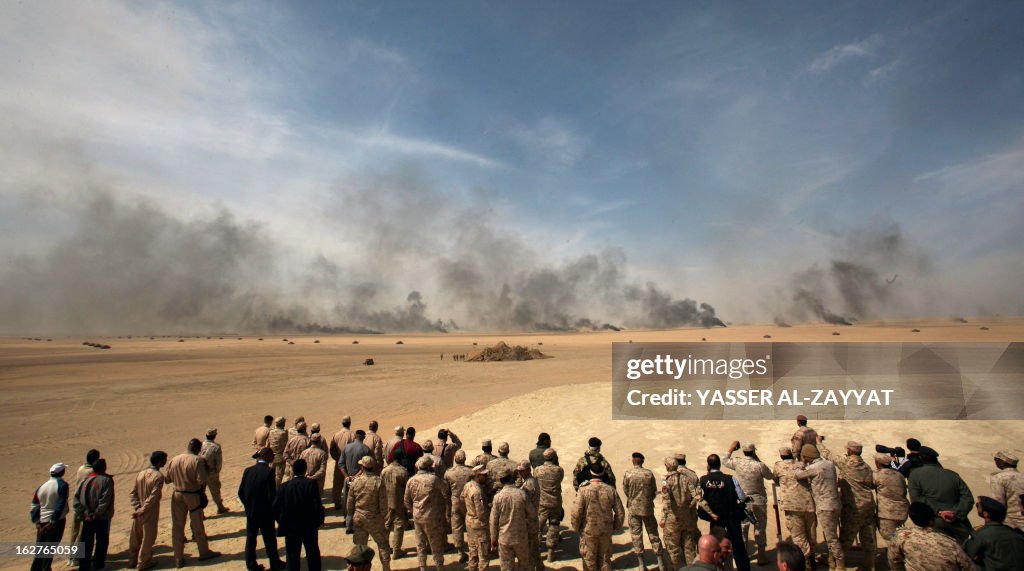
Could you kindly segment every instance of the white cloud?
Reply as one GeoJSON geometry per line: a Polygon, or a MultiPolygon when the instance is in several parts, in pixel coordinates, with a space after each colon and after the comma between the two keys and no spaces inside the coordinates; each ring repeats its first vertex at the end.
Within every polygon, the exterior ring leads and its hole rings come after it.
{"type": "Polygon", "coordinates": [[[552,117],[545,117],[530,125],[519,124],[512,127],[509,131],[509,135],[526,149],[530,154],[558,170],[564,170],[572,168],[582,156],[585,151],[588,142],[586,138],[573,130],[562,120],[552,117]]]}
{"type": "Polygon", "coordinates": [[[859,42],[837,45],[819,55],[807,66],[806,73],[822,73],[827,72],[840,65],[851,60],[873,56],[877,50],[880,40],[876,35],[859,42]]]}
{"type": "Polygon", "coordinates": [[[967,196],[986,196],[1008,192],[1024,192],[1024,141],[1020,141],[1007,149],[986,155],[971,161],[948,166],[921,174],[913,178],[913,182],[919,189],[936,191],[967,196]]]}

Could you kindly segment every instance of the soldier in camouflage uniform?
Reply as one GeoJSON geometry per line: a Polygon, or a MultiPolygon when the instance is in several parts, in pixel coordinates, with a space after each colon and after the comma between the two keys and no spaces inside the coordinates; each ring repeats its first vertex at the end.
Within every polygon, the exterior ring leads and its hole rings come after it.
{"type": "Polygon", "coordinates": [[[439,455],[435,454],[434,444],[432,440],[428,439],[422,443],[422,448],[424,455],[430,457],[434,466],[434,472],[439,478],[443,478],[444,473],[448,467],[439,455]]]}
{"type": "Polygon", "coordinates": [[[499,492],[495,494],[491,508],[489,525],[492,548],[497,548],[500,561],[501,571],[521,571],[533,567],[533,559],[529,551],[529,520],[536,517],[525,493],[514,485],[514,472],[502,466],[496,473],[502,486],[499,492]]]}
{"type": "Polygon", "coordinates": [[[210,428],[206,434],[206,439],[202,446],[199,454],[206,462],[208,471],[207,488],[210,494],[210,497],[217,506],[217,514],[224,514],[230,511],[224,504],[221,493],[221,485],[220,474],[223,467],[223,463],[222,450],[220,444],[214,441],[218,433],[217,428],[210,428]]]}
{"type": "Polygon", "coordinates": [[[447,506],[449,502],[447,486],[433,472],[433,461],[428,457],[421,457],[416,462],[417,473],[407,481],[404,499],[406,511],[411,513],[417,540],[417,557],[421,571],[426,570],[428,550],[431,554],[437,571],[442,571],[444,563],[444,552],[447,546],[446,523],[447,506]]]}
{"type": "Polygon", "coordinates": [[[364,441],[364,444],[369,447],[376,466],[380,468],[384,467],[384,461],[385,457],[383,440],[378,433],[379,424],[376,420],[372,420],[369,424],[364,441]]]}
{"type": "MultiPolygon", "coordinates": [[[[313,435],[319,435],[318,443],[314,443],[325,452],[325,456],[328,452],[328,445],[326,440],[325,440],[321,431],[321,427],[319,423],[312,423],[309,428],[309,435],[312,443],[313,435]]],[[[309,477],[308,472],[307,473],[307,477],[309,477]]]]}
{"type": "Polygon", "coordinates": [[[300,421],[294,425],[294,431],[290,436],[284,450],[285,472],[286,479],[292,479],[291,469],[292,465],[310,445],[311,441],[307,433],[307,426],[304,421],[300,421]]]}
{"type": "MultiPolygon", "coordinates": [[[[743,456],[734,458],[733,454],[740,446],[740,442],[734,441],[731,446],[722,464],[733,471],[744,492],[751,501],[747,506],[755,515],[758,523],[754,527],[754,538],[757,549],[757,557],[756,561],[758,565],[768,565],[768,559],[766,555],[767,527],[767,494],[763,480],[774,478],[771,469],[757,457],[755,443],[745,443],[742,447],[743,456]]],[[[746,542],[750,525],[746,521],[742,525],[743,538],[746,542]]]]}
{"type": "Polygon", "coordinates": [[[332,477],[332,498],[335,510],[341,510],[343,507],[343,497],[346,486],[345,478],[343,474],[344,459],[342,455],[346,447],[355,440],[355,433],[350,429],[351,423],[351,418],[347,416],[342,417],[342,429],[335,433],[329,446],[329,455],[335,462],[332,477]]]}
{"type": "Polygon", "coordinates": [[[541,493],[538,514],[539,532],[546,535],[545,541],[547,548],[547,561],[552,563],[555,559],[555,549],[559,541],[559,526],[564,514],[561,489],[565,471],[557,463],[557,452],[552,448],[546,448],[543,453],[543,464],[534,469],[534,474],[539,484],[541,493]]]}
{"type": "Polygon", "coordinates": [[[517,464],[509,458],[509,454],[510,448],[507,442],[501,442],[498,447],[498,457],[491,460],[486,464],[492,485],[492,495],[497,493],[502,487],[498,475],[503,469],[507,469],[511,474],[516,474],[517,464]]]}
{"type": "Polygon", "coordinates": [[[1021,514],[1020,494],[1024,494],[1024,476],[1017,470],[1018,458],[1008,451],[1002,450],[995,454],[994,461],[998,471],[991,476],[992,498],[1002,503],[1007,509],[1007,515],[1005,525],[1024,531],[1024,518],[1021,514]]]}
{"type": "Polygon", "coordinates": [[[359,460],[360,470],[351,480],[347,503],[347,512],[353,514],[353,523],[354,527],[353,544],[367,546],[370,536],[377,544],[383,571],[390,571],[390,560],[391,550],[385,523],[388,502],[386,490],[380,476],[375,473],[375,462],[371,456],[366,456],[359,460]]]}
{"type": "Polygon", "coordinates": [[[841,499],[841,515],[840,542],[844,553],[847,553],[858,538],[865,553],[865,563],[868,571],[874,571],[876,551],[876,507],[873,493],[875,485],[872,471],[861,456],[862,444],[853,440],[846,443],[846,456],[834,455],[822,441],[817,445],[823,456],[837,466],[841,499]]]}
{"type": "Polygon", "coordinates": [[[465,507],[466,536],[468,548],[468,558],[467,567],[468,571],[484,571],[488,566],[491,546],[489,530],[490,522],[490,508],[487,502],[484,490],[488,488],[487,481],[488,476],[486,467],[477,465],[472,469],[473,479],[466,483],[462,491],[462,501],[465,507]]]}
{"type": "Polygon", "coordinates": [[[874,458],[877,470],[874,476],[879,523],[879,533],[888,542],[898,528],[904,524],[908,516],[909,502],[907,498],[907,487],[906,480],[891,464],[893,457],[887,454],[877,453],[874,458]]]}
{"type": "Polygon", "coordinates": [[[935,512],[930,506],[922,502],[913,502],[909,508],[909,516],[915,525],[899,528],[893,538],[887,551],[891,571],[975,571],[975,566],[959,544],[949,536],[935,530],[932,525],[935,519],[935,512]]]}
{"type": "Polygon", "coordinates": [[[482,453],[475,457],[473,463],[474,466],[487,466],[489,462],[496,458],[492,453],[492,443],[490,439],[484,439],[481,443],[481,447],[482,453]]]}
{"type": "Polygon", "coordinates": [[[779,450],[781,460],[775,463],[773,470],[774,478],[781,488],[782,496],[779,507],[783,510],[787,528],[790,532],[793,543],[799,547],[808,562],[812,561],[815,538],[815,507],[809,481],[796,479],[796,473],[802,469],[802,465],[794,460],[791,449],[787,447],[779,450]]]}
{"type": "Polygon", "coordinates": [[[575,465],[573,472],[573,481],[574,489],[578,490],[581,483],[590,480],[595,466],[601,466],[600,472],[602,476],[602,480],[614,488],[616,480],[614,473],[610,465],[600,452],[602,443],[600,439],[596,437],[591,437],[588,442],[588,449],[575,465]]]}
{"type": "Polygon", "coordinates": [[[790,448],[796,458],[800,455],[803,444],[807,444],[816,445],[817,434],[815,430],[807,426],[807,417],[803,415],[799,415],[796,419],[798,428],[791,438],[790,448]]]}
{"type": "Polygon", "coordinates": [[[391,544],[395,559],[400,558],[404,555],[402,548],[407,519],[407,515],[404,500],[407,483],[410,477],[407,470],[398,462],[391,462],[381,472],[381,477],[387,499],[387,509],[384,520],[385,526],[391,533],[391,544]]]}
{"type": "Polygon", "coordinates": [[[459,562],[464,564],[468,559],[466,545],[464,536],[466,528],[465,520],[466,514],[466,507],[462,496],[462,492],[465,486],[472,478],[472,470],[465,465],[466,456],[464,451],[458,450],[453,456],[454,466],[446,471],[443,478],[449,488],[451,501],[449,505],[449,520],[451,524],[453,543],[460,555],[459,562]]]}
{"type": "Polygon", "coordinates": [[[828,548],[828,559],[829,569],[845,569],[845,558],[838,535],[841,511],[841,504],[838,489],[838,481],[836,467],[831,461],[821,458],[817,447],[806,443],[800,452],[805,466],[795,472],[794,477],[800,480],[809,480],[815,507],[817,525],[821,530],[828,548]]]}
{"type": "Polygon", "coordinates": [[[322,445],[323,439],[321,433],[313,433],[310,437],[310,446],[300,454],[300,458],[307,462],[307,470],[306,477],[317,481],[319,492],[324,492],[327,466],[327,455],[322,445]]]}
{"type": "Polygon", "coordinates": [[[579,547],[583,571],[611,571],[612,534],[623,526],[624,510],[621,500],[613,486],[603,483],[604,469],[602,463],[595,463],[590,468],[590,478],[579,485],[578,492],[571,519],[572,527],[580,536],[580,543],[579,547]]]}
{"type": "Polygon", "coordinates": [[[676,570],[697,558],[697,550],[700,533],[698,526],[697,506],[703,508],[709,515],[714,513],[710,506],[704,501],[697,474],[685,467],[686,455],[681,453],[665,459],[666,476],[663,482],[661,491],[663,502],[661,519],[659,523],[664,530],[664,541],[671,568],[676,570]]]}
{"type": "Polygon", "coordinates": [[[541,492],[539,482],[532,474],[532,466],[528,460],[521,460],[517,468],[517,478],[518,486],[526,495],[528,506],[528,512],[532,515],[527,519],[528,537],[528,546],[532,567],[537,571],[543,571],[543,565],[540,553],[540,527],[538,518],[541,492]]]}
{"type": "Polygon", "coordinates": [[[658,571],[665,571],[660,537],[658,531],[657,519],[654,514],[654,500],[659,490],[653,472],[643,467],[645,457],[639,452],[634,452],[631,457],[632,467],[623,474],[623,489],[626,500],[625,506],[634,554],[637,556],[638,571],[646,571],[643,556],[644,547],[643,540],[643,532],[645,527],[658,563],[658,571]]]}
{"type": "Polygon", "coordinates": [[[275,471],[275,483],[279,488],[282,484],[285,473],[285,468],[284,451],[288,441],[288,433],[285,427],[286,419],[283,417],[278,417],[275,421],[275,426],[270,432],[267,439],[267,445],[274,453],[274,458],[272,465],[275,471]]]}

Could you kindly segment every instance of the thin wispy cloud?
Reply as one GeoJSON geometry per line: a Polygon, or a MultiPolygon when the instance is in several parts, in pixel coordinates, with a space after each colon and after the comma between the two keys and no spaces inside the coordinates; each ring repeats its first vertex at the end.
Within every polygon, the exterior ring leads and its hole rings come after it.
{"type": "Polygon", "coordinates": [[[837,45],[817,56],[807,67],[805,71],[814,74],[828,72],[848,62],[859,59],[867,58],[875,55],[881,41],[880,37],[875,36],[858,42],[837,45]]]}

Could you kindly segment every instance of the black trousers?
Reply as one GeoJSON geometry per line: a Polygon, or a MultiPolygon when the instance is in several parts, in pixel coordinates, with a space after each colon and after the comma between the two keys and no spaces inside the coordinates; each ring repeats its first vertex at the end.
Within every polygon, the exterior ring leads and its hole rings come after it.
{"type": "Polygon", "coordinates": [[[80,566],[80,571],[92,571],[105,568],[107,552],[109,543],[110,519],[99,519],[90,521],[83,521],[82,528],[82,540],[84,544],[84,552],[80,566]]]}
{"type": "Polygon", "coordinates": [[[727,518],[729,519],[722,518],[715,522],[712,522],[712,527],[718,527],[724,529],[726,536],[729,537],[733,547],[733,557],[735,568],[739,571],[751,571],[750,563],[742,533],[741,521],[739,517],[727,518]]]}
{"type": "Polygon", "coordinates": [[[280,559],[274,520],[272,514],[246,515],[245,561],[247,569],[255,569],[258,565],[256,550],[258,536],[262,535],[264,547],[270,562],[269,567],[272,570],[280,569],[279,565],[280,559]]]}
{"type": "Polygon", "coordinates": [[[304,547],[306,553],[308,571],[321,571],[321,557],[318,542],[318,529],[314,528],[306,531],[286,533],[285,538],[287,571],[299,571],[301,564],[301,551],[304,547]]]}
{"type": "MultiPolygon", "coordinates": [[[[37,528],[36,543],[48,542],[59,543],[62,539],[66,524],[66,519],[61,519],[52,523],[49,529],[44,533],[37,528]]],[[[33,561],[31,568],[32,571],[51,571],[54,556],[46,557],[37,557],[33,561]]]]}

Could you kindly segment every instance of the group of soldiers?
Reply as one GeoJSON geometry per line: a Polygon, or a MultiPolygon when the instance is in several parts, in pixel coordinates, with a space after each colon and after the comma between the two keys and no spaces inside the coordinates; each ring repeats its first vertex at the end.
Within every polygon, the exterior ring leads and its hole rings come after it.
{"type": "MultiPolygon", "coordinates": [[[[357,547],[375,541],[384,571],[390,571],[391,561],[406,555],[402,545],[406,529],[414,531],[419,569],[426,570],[429,557],[438,571],[442,570],[445,552],[453,548],[469,571],[484,571],[495,553],[503,571],[541,571],[563,547],[561,525],[567,514],[578,539],[583,571],[610,571],[613,534],[627,524],[638,571],[646,571],[644,532],[648,538],[658,571],[677,570],[706,562],[710,552],[699,547],[714,545],[716,568],[747,570],[751,562],[745,546],[752,527],[757,565],[771,564],[767,556],[768,482],[772,484],[780,540],[782,520],[808,568],[813,568],[818,528],[826,544],[828,569],[845,569],[845,554],[859,541],[866,569],[875,569],[877,532],[887,541],[891,569],[970,569],[976,563],[987,569],[1019,569],[1024,561],[1024,515],[1020,514],[1024,480],[1016,469],[1017,458],[1006,450],[996,454],[992,496],[977,500],[956,473],[941,467],[936,451],[911,438],[905,456],[890,449],[873,456],[874,470],[862,459],[862,444],[848,441],[842,454],[831,450],[801,415],[790,445],[779,450],[780,458],[771,468],[758,457],[756,444],[732,442],[724,456],[708,455],[706,475],[698,476],[681,452],[665,458],[662,476],[645,467],[645,455],[635,451],[620,482],[601,450],[602,440],[593,436],[570,474],[576,494],[570,514],[564,512],[562,486],[566,475],[549,435],[543,432],[526,460],[514,461],[508,443],[481,442],[481,452],[469,462],[461,440],[452,430],[440,429],[436,438],[417,442],[415,428],[399,426],[385,443],[374,420],[366,430],[353,430],[349,416],[329,441],[321,436],[319,424],[308,426],[301,417],[286,429],[286,419],[267,416],[253,436],[254,458],[267,465],[270,490],[298,477],[312,480],[323,499],[329,457],[334,463],[330,498],[357,547]],[[974,507],[987,525],[972,531],[966,517],[974,507]],[[707,520],[714,541],[702,539],[699,520],[707,520]],[[916,526],[904,525],[909,516],[916,526]]],[[[201,561],[220,555],[210,549],[203,524],[207,493],[220,514],[228,511],[219,491],[222,456],[215,429],[210,429],[205,442],[190,440],[186,452],[169,460],[163,452],[153,452],[152,465],[138,475],[132,493],[131,566],[150,569],[163,484],[172,481],[172,544],[176,564],[184,566],[185,524],[188,520],[201,561]]],[[[276,537],[264,527],[247,533],[246,562],[248,569],[262,569],[255,557],[257,531],[261,531],[272,569],[285,568],[277,556],[276,537]]],[[[308,568],[319,568],[319,551],[314,564],[307,545],[308,568]]],[[[289,549],[287,568],[299,568],[289,549]]]]}

